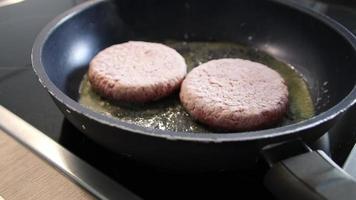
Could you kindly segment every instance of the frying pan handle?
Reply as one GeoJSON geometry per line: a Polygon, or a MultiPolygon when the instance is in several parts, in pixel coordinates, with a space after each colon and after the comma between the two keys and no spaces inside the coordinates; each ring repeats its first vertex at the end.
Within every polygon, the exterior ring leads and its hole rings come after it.
{"type": "Polygon", "coordinates": [[[265,186],[279,199],[300,200],[300,199],[309,200],[319,200],[323,199],[338,200],[356,200],[356,184],[355,180],[338,166],[322,151],[311,151],[280,161],[273,165],[266,175],[264,181],[265,186]]]}

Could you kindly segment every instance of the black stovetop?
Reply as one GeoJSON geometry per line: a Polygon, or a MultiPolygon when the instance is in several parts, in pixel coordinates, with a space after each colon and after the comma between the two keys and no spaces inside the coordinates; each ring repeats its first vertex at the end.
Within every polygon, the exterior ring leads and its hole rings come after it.
{"type": "MultiPolygon", "coordinates": [[[[153,169],[109,152],[86,138],[66,120],[39,83],[32,69],[30,56],[32,45],[37,34],[53,17],[82,1],[78,0],[26,0],[19,3],[0,7],[0,105],[4,106],[27,121],[76,155],[83,159],[113,179],[145,199],[157,199],[206,198],[242,197],[240,195],[247,195],[251,198],[263,196],[267,199],[272,199],[270,194],[265,190],[262,184],[262,171],[257,169],[242,173],[235,172],[197,175],[187,174],[174,174],[157,169],[153,169]]],[[[315,147],[321,148],[328,152],[337,163],[342,165],[356,139],[356,108],[352,109],[333,129],[316,143],[315,147]]],[[[299,1],[314,9],[333,17],[356,33],[356,9],[352,9],[353,4],[344,5],[328,4],[310,0],[299,1]]]]}

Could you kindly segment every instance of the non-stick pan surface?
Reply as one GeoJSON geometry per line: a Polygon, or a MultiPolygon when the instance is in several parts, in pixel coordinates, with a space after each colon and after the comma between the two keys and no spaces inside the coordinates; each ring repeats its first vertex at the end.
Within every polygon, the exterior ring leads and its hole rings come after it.
{"type": "Polygon", "coordinates": [[[356,48],[355,37],[337,22],[290,2],[253,0],[247,1],[222,0],[198,1],[189,0],[181,1],[147,0],[113,1],[97,0],[82,4],[61,15],[44,28],[37,38],[32,53],[33,65],[41,83],[45,86],[58,106],[69,120],[86,135],[100,144],[118,153],[127,155],[133,158],[149,164],[170,169],[202,171],[229,169],[249,169],[255,166],[261,148],[268,144],[298,138],[308,142],[315,140],[325,133],[343,112],[355,103],[356,48]],[[302,74],[309,84],[317,115],[312,118],[298,123],[276,128],[239,133],[211,133],[207,134],[167,131],[142,127],[124,122],[93,111],[77,103],[79,85],[90,61],[97,52],[111,45],[129,40],[142,40],[151,41],[172,40],[189,42],[200,41],[234,42],[264,51],[282,61],[291,64],[302,74]]]}

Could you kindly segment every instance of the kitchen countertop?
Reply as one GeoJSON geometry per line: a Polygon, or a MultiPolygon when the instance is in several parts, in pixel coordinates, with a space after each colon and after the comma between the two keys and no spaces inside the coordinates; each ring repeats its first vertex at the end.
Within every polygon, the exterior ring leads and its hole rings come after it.
{"type": "Polygon", "coordinates": [[[0,175],[1,179],[0,184],[0,197],[6,200],[13,200],[34,199],[38,200],[45,199],[59,200],[68,199],[74,199],[79,200],[94,199],[94,197],[86,191],[77,185],[65,176],[18,142],[3,131],[0,130],[0,175]]]}

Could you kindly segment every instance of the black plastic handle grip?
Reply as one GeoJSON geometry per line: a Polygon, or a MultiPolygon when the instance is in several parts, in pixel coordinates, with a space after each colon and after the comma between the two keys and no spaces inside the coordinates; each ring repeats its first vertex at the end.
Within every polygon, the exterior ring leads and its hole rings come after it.
{"type": "Polygon", "coordinates": [[[354,178],[349,175],[337,165],[322,151],[313,151],[307,153],[301,154],[281,161],[273,165],[266,175],[264,181],[265,185],[278,199],[299,200],[356,200],[356,182],[354,178]]]}

